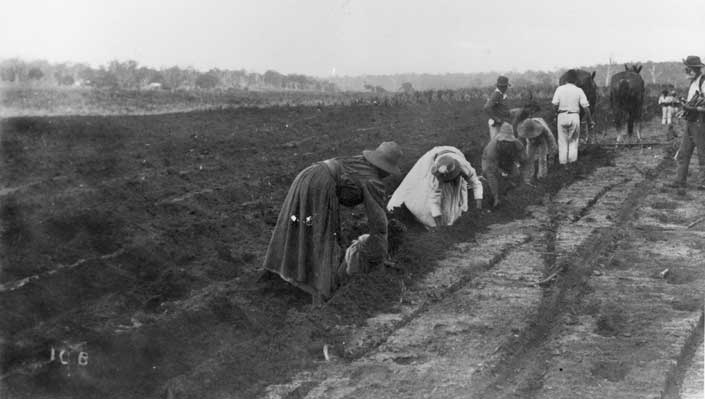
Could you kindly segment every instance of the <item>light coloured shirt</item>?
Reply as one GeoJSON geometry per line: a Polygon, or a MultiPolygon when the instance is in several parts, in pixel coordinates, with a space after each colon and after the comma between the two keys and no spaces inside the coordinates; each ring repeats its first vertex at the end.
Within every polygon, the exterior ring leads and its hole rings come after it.
{"type": "Polygon", "coordinates": [[[698,86],[701,81],[702,74],[697,77],[696,77],[691,84],[689,88],[688,94],[686,100],[689,101],[695,96],[696,92],[704,93],[705,89],[705,79],[702,79],[702,85],[701,83],[699,88],[698,86]]]}
{"type": "Polygon", "coordinates": [[[442,216],[443,225],[451,225],[464,212],[468,210],[467,187],[468,182],[472,185],[473,195],[476,200],[484,198],[482,184],[475,170],[466,159],[460,150],[451,146],[437,146],[425,153],[415,164],[395,191],[387,205],[387,209],[391,210],[404,204],[411,213],[422,223],[427,226],[432,227],[436,225],[434,217],[442,216]],[[440,182],[432,172],[439,153],[454,158],[460,165],[462,176],[450,182],[440,182]]]}
{"type": "Polygon", "coordinates": [[[552,104],[558,106],[559,111],[570,112],[574,112],[576,113],[580,111],[580,107],[586,108],[590,105],[583,90],[572,83],[566,83],[566,84],[559,86],[554,93],[552,104]]]}

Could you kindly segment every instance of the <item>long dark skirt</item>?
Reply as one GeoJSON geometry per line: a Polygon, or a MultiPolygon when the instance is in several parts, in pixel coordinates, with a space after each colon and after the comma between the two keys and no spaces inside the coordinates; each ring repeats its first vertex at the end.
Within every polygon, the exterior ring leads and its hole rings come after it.
{"type": "Polygon", "coordinates": [[[315,164],[300,172],[294,180],[280,211],[264,261],[264,268],[279,275],[285,280],[314,295],[318,294],[329,298],[339,262],[341,251],[338,241],[340,226],[339,204],[335,192],[336,183],[325,165],[315,164]]]}

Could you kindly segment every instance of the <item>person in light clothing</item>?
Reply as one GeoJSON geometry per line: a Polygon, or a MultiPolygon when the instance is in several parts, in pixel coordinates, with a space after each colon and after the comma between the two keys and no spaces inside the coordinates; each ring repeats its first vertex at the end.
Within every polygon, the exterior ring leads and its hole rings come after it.
{"type": "Polygon", "coordinates": [[[576,86],[577,76],[575,70],[570,70],[565,75],[566,83],[558,87],[555,92],[552,101],[555,108],[557,122],[559,163],[565,165],[577,161],[578,155],[578,147],[580,132],[580,108],[583,108],[590,130],[595,126],[589,107],[590,105],[583,90],[576,86]]]}
{"type": "Polygon", "coordinates": [[[467,183],[471,184],[476,206],[479,210],[482,206],[483,190],[482,185],[475,170],[466,159],[460,150],[451,146],[437,146],[425,153],[415,164],[395,191],[387,205],[387,211],[404,205],[416,218],[420,222],[429,228],[452,225],[462,214],[468,210],[468,194],[467,183]]]}
{"type": "Polygon", "coordinates": [[[663,90],[658,100],[658,104],[661,106],[662,112],[662,125],[672,125],[672,116],[673,112],[672,103],[676,100],[670,95],[668,90],[663,90]]]}

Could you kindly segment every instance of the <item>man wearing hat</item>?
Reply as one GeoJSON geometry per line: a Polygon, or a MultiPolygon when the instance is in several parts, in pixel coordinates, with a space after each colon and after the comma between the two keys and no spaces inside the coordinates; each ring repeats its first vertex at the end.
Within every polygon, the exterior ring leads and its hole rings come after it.
{"type": "Polygon", "coordinates": [[[340,239],[341,226],[340,205],[353,206],[362,203],[365,207],[370,235],[363,249],[366,258],[372,265],[383,262],[387,254],[387,220],[384,207],[385,185],[382,179],[388,175],[400,175],[399,162],[402,156],[402,149],[394,142],[383,142],[376,150],[364,150],[362,155],[335,158],[314,164],[301,171],[294,180],[282,205],[265,257],[263,266],[265,270],[277,274],[283,279],[312,295],[314,304],[320,304],[322,298],[329,297],[339,278],[342,254],[340,239]]]}
{"type": "Polygon", "coordinates": [[[530,178],[534,178],[535,165],[538,160],[538,170],[535,178],[540,179],[547,177],[548,167],[548,156],[557,152],[557,146],[556,141],[550,128],[543,118],[529,118],[521,122],[518,126],[517,130],[519,139],[524,139],[526,144],[527,164],[525,174],[530,178]]]}
{"type": "Polygon", "coordinates": [[[488,121],[490,137],[491,140],[499,131],[503,123],[511,123],[511,118],[509,109],[505,102],[507,97],[506,93],[509,86],[510,88],[509,79],[505,76],[499,76],[497,79],[496,88],[490,95],[483,108],[484,110],[490,118],[488,121]]]}
{"type": "Polygon", "coordinates": [[[425,153],[415,164],[395,191],[387,205],[387,210],[391,211],[404,205],[416,218],[420,222],[428,228],[452,225],[462,214],[468,210],[468,196],[467,183],[471,183],[476,208],[480,209],[482,205],[483,191],[482,185],[475,170],[466,159],[460,150],[451,146],[437,146],[425,153]]]}
{"type": "MultiPolygon", "coordinates": [[[[503,123],[497,135],[485,146],[482,156],[482,172],[487,181],[493,197],[493,206],[496,207],[500,204],[499,181],[500,177],[505,176],[509,176],[513,178],[519,177],[520,171],[523,174],[526,169],[527,158],[524,150],[524,146],[520,140],[516,138],[511,125],[507,123],[503,123]],[[517,163],[519,167],[517,170],[517,163]]],[[[523,176],[520,181],[523,183],[523,176]]]]}
{"type": "Polygon", "coordinates": [[[590,105],[584,92],[580,87],[576,86],[578,76],[576,71],[571,69],[565,73],[565,83],[557,88],[552,99],[556,114],[558,143],[559,163],[563,166],[577,161],[578,155],[578,148],[580,132],[580,112],[581,108],[584,110],[589,129],[593,129],[595,125],[590,110],[590,105]]]}
{"type": "Polygon", "coordinates": [[[691,81],[686,101],[683,105],[684,118],[686,119],[686,128],[677,155],[677,172],[675,181],[669,186],[682,188],[686,186],[689,166],[693,151],[697,146],[697,155],[700,168],[700,174],[696,187],[700,190],[705,190],[705,76],[702,71],[705,66],[699,56],[688,56],[683,62],[685,66],[685,71],[691,81]]]}

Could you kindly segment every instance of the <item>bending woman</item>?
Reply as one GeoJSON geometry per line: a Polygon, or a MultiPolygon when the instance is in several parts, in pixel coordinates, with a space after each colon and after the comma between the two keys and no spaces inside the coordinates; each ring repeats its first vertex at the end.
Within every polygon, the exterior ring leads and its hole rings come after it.
{"type": "Polygon", "coordinates": [[[389,211],[404,204],[417,220],[429,228],[452,225],[462,214],[468,210],[468,182],[472,184],[473,195],[476,208],[481,208],[483,193],[482,185],[474,169],[459,149],[451,146],[437,146],[425,153],[415,164],[395,191],[387,205],[389,211]]]}
{"type": "Polygon", "coordinates": [[[329,297],[336,281],[343,253],[340,246],[340,205],[354,206],[362,202],[366,210],[370,237],[367,241],[365,250],[370,263],[382,263],[387,253],[387,220],[384,208],[385,186],[382,179],[389,174],[400,175],[399,162],[402,155],[401,149],[395,142],[384,142],[375,150],[365,150],[360,156],[338,157],[314,164],[300,172],[293,181],[279,214],[264,260],[264,269],[278,274],[281,278],[312,295],[314,304],[319,304],[323,298],[329,297]]]}

